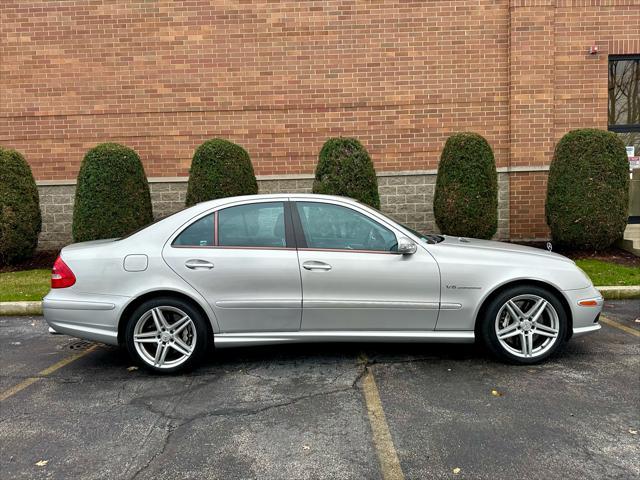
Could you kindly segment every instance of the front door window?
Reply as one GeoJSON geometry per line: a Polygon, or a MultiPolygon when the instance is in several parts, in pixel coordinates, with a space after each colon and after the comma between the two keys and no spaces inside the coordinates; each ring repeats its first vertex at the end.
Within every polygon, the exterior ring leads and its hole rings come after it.
{"type": "Polygon", "coordinates": [[[349,208],[331,204],[314,202],[297,202],[296,205],[304,233],[307,248],[322,249],[381,251],[394,251],[397,247],[396,235],[392,231],[376,222],[365,215],[349,208]]]}

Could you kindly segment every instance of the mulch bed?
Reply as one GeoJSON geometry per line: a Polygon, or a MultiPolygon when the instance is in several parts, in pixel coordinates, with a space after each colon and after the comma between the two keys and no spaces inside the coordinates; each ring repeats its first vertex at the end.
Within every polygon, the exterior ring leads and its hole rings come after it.
{"type": "Polygon", "coordinates": [[[9,266],[1,267],[0,269],[0,273],[19,271],[37,269],[51,269],[55,260],[59,254],[59,250],[51,250],[47,251],[37,251],[33,257],[18,264],[9,266]]]}

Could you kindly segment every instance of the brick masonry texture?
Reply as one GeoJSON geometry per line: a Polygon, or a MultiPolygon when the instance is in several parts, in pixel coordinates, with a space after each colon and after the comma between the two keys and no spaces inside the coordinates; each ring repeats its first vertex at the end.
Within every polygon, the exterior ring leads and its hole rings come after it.
{"type": "MultiPolygon", "coordinates": [[[[383,212],[412,228],[423,231],[436,233],[438,230],[434,220],[432,207],[436,176],[431,173],[421,175],[404,175],[382,176],[378,178],[381,198],[381,208],[383,212]]],[[[39,239],[39,249],[45,250],[58,248],[72,242],[71,228],[75,190],[75,185],[39,186],[40,199],[43,217],[43,229],[39,239]]],[[[150,186],[153,208],[155,218],[163,217],[184,208],[187,182],[151,182],[150,186]]],[[[260,193],[311,193],[313,179],[296,179],[258,180],[260,193]]],[[[495,238],[504,239],[508,238],[509,215],[508,196],[509,180],[507,174],[499,174],[499,227],[495,238]]]]}
{"type": "MultiPolygon", "coordinates": [[[[544,218],[544,172],[536,171],[549,165],[556,141],[571,128],[607,126],[607,55],[640,52],[640,0],[588,0],[320,1],[212,1],[108,0],[66,1],[2,0],[0,7],[0,144],[23,151],[38,180],[74,180],[85,150],[103,141],[121,142],[138,150],[149,177],[185,177],[195,147],[209,137],[225,137],[246,147],[260,176],[312,173],[322,144],[329,136],[357,136],[369,150],[378,172],[436,170],[443,143],[452,132],[473,130],[487,137],[494,150],[498,167],[519,170],[510,175],[508,213],[501,211],[501,233],[508,228],[510,239],[547,238],[548,232],[544,218]],[[587,54],[590,44],[599,46],[599,55],[587,54]]],[[[388,207],[406,212],[422,202],[417,196],[384,193],[406,203],[388,207]]],[[[51,204],[49,215],[68,215],[69,203],[51,204]]],[[[429,226],[430,203],[413,218],[429,226]]],[[[158,206],[169,202],[167,192],[159,192],[158,206]]]]}

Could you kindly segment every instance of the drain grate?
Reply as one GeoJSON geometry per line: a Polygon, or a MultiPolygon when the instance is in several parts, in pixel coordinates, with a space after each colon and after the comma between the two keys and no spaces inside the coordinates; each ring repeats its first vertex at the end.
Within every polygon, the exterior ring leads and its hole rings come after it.
{"type": "Polygon", "coordinates": [[[91,346],[93,345],[93,343],[89,341],[82,340],[78,340],[72,342],[67,345],[67,348],[71,350],[85,350],[91,346]]]}

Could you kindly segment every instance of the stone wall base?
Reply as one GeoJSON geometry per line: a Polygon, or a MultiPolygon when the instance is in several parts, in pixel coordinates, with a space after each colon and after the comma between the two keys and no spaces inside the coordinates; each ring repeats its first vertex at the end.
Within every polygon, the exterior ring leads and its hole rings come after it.
{"type": "MultiPolygon", "coordinates": [[[[403,224],[422,232],[438,233],[433,214],[433,200],[435,189],[436,174],[409,174],[391,175],[385,174],[378,177],[382,211],[403,224]]],[[[38,250],[46,250],[57,249],[72,242],[71,228],[75,190],[75,185],[39,185],[39,190],[43,221],[43,226],[39,241],[38,250]]],[[[179,181],[158,181],[150,182],[150,186],[154,217],[163,217],[184,208],[184,204],[187,184],[183,179],[179,181]]],[[[310,193],[313,182],[312,178],[263,178],[258,180],[260,193],[310,193]]],[[[507,173],[498,173],[499,193],[498,226],[497,239],[509,239],[509,179],[507,173]]]]}

